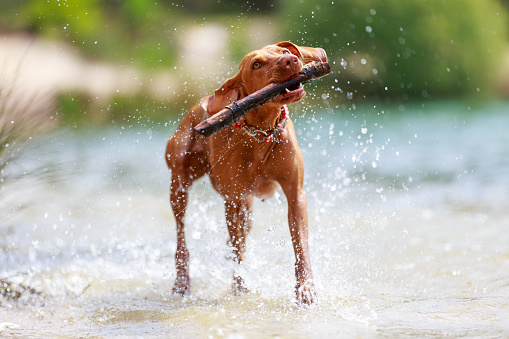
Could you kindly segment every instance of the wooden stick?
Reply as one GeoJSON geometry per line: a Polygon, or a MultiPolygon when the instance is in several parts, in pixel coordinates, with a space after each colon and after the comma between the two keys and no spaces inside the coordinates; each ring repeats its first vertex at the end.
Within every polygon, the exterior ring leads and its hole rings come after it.
{"type": "Polygon", "coordinates": [[[330,65],[326,62],[312,62],[305,65],[301,72],[297,73],[288,80],[279,84],[270,84],[246,97],[239,100],[227,106],[222,110],[210,117],[194,127],[195,131],[204,136],[208,137],[223,128],[238,120],[244,115],[250,111],[259,107],[269,102],[273,99],[289,90],[296,89],[299,85],[324,76],[330,74],[330,65]]]}

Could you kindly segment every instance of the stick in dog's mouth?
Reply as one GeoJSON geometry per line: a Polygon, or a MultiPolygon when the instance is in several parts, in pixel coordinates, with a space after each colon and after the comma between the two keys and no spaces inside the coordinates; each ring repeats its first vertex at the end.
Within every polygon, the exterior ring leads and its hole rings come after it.
{"type": "Polygon", "coordinates": [[[223,109],[194,127],[196,132],[207,137],[218,131],[220,129],[238,120],[246,113],[272,100],[279,102],[288,97],[303,95],[304,89],[303,84],[311,80],[317,79],[330,74],[330,67],[328,63],[311,62],[313,63],[306,64],[302,71],[290,77],[290,79],[279,84],[271,84],[227,106],[223,109]]]}

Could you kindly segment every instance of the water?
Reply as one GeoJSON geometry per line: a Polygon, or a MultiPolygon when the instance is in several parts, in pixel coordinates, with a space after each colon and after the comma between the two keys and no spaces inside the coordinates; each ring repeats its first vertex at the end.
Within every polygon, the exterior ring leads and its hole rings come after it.
{"type": "Polygon", "coordinates": [[[293,253],[286,218],[286,203],[283,195],[255,205],[255,223],[248,241],[247,259],[238,270],[252,292],[240,297],[229,294],[233,266],[228,260],[222,202],[205,178],[195,185],[187,218],[193,295],[183,298],[170,294],[175,275],[173,256],[176,247],[173,217],[167,200],[169,177],[163,158],[165,143],[176,124],[132,126],[60,131],[36,145],[19,165],[28,168],[42,162],[61,164],[58,180],[29,179],[4,187],[0,201],[4,211],[0,221],[0,278],[35,289],[23,292],[21,298],[0,298],[0,331],[4,336],[126,337],[309,338],[338,337],[509,337],[509,249],[509,132],[508,102],[476,104],[445,102],[395,106],[345,108],[293,116],[306,164],[305,187],[309,202],[311,255],[319,301],[312,307],[294,307],[293,253]]]}

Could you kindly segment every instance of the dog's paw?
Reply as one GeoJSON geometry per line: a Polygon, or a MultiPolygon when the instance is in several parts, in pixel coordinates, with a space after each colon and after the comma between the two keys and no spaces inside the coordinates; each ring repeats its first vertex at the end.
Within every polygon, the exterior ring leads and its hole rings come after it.
{"type": "Polygon", "coordinates": [[[190,279],[187,277],[178,277],[175,282],[174,287],[173,285],[172,292],[175,294],[185,295],[189,293],[190,293],[190,286],[191,288],[190,279]]]}
{"type": "Polygon", "coordinates": [[[316,300],[316,294],[312,280],[308,280],[301,284],[297,284],[296,288],[297,304],[301,305],[302,304],[310,305],[314,303],[316,300]]]}
{"type": "Polygon", "coordinates": [[[245,284],[242,278],[238,276],[234,276],[232,286],[231,291],[233,295],[242,295],[250,292],[250,290],[249,289],[245,287],[245,284]]]}

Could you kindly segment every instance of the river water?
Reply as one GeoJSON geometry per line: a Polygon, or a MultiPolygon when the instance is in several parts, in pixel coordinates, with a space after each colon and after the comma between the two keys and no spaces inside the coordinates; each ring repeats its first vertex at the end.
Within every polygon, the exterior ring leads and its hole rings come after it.
{"type": "Polygon", "coordinates": [[[251,292],[242,296],[230,295],[231,271],[222,203],[205,178],[194,185],[187,217],[187,240],[190,247],[193,294],[184,298],[171,294],[174,277],[175,226],[167,198],[169,177],[163,158],[165,142],[176,126],[176,120],[163,124],[138,123],[128,126],[60,130],[37,143],[17,165],[27,169],[42,163],[56,165],[58,170],[51,180],[36,176],[7,185],[0,192],[3,212],[0,221],[0,279],[35,289],[15,298],[0,298],[0,337],[97,337],[266,338],[383,337],[509,337],[509,103],[428,102],[421,104],[329,108],[323,111],[292,114],[306,163],[305,188],[309,203],[311,256],[319,302],[310,307],[295,307],[293,253],[286,218],[286,203],[283,195],[255,204],[254,225],[248,241],[247,260],[238,268],[251,292]]]}

